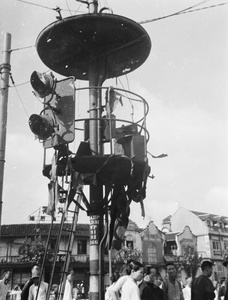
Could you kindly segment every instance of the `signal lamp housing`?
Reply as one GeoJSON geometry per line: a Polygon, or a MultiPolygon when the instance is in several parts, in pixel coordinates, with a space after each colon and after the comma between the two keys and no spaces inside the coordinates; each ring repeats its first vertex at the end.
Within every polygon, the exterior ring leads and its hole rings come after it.
{"type": "Polygon", "coordinates": [[[35,114],[31,115],[29,119],[29,125],[31,130],[43,143],[44,148],[48,148],[70,143],[74,140],[75,136],[75,88],[74,83],[75,79],[73,76],[59,81],[55,80],[53,76],[47,76],[46,74],[42,74],[35,71],[31,76],[31,83],[36,92],[39,97],[44,97],[44,106],[42,111],[39,115],[35,114]]]}
{"type": "Polygon", "coordinates": [[[41,140],[45,140],[53,134],[54,130],[54,121],[50,116],[46,115],[40,115],[34,114],[30,116],[29,121],[29,125],[32,132],[41,140]]]}
{"type": "Polygon", "coordinates": [[[30,81],[35,93],[38,97],[43,98],[53,92],[54,88],[54,77],[52,74],[48,75],[44,73],[40,73],[40,72],[35,71],[31,74],[30,81]]]}

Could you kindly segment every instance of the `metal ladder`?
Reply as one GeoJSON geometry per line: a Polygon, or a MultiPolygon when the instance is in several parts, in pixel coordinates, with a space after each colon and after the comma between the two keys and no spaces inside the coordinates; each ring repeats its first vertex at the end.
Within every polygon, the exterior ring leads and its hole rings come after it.
{"type": "MultiPolygon", "coordinates": [[[[46,296],[46,300],[49,300],[55,270],[57,259],[59,252],[61,252],[61,255],[65,257],[60,279],[58,292],[56,300],[59,300],[63,298],[64,291],[71,257],[74,240],[74,237],[78,221],[79,207],[81,201],[81,197],[78,193],[77,197],[77,201],[74,201],[75,205],[75,206],[74,210],[70,210],[66,208],[67,206],[67,200],[66,202],[64,210],[63,210],[60,224],[57,237],[54,254],[51,273],[48,289],[46,296]],[[60,244],[63,231],[69,233],[68,238],[67,245],[65,249],[60,249],[60,244]],[[66,225],[64,228],[66,213],[69,212],[73,213],[73,219],[70,228],[66,228],[66,225]]],[[[54,230],[50,229],[48,240],[49,241],[53,231],[54,230]]]]}

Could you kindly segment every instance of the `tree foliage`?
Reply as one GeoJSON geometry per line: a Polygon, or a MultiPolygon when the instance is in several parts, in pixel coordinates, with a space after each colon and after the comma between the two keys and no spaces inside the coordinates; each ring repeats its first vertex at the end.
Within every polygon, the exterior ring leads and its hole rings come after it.
{"type": "MultiPolygon", "coordinates": [[[[42,239],[40,235],[33,240],[29,238],[26,237],[24,241],[20,246],[18,250],[18,253],[20,257],[20,261],[27,262],[36,263],[41,264],[43,260],[45,252],[47,246],[46,244],[42,239]]],[[[49,247],[48,246],[47,253],[46,260],[50,261],[53,257],[53,250],[49,247]]]]}
{"type": "Polygon", "coordinates": [[[178,256],[179,255],[175,255],[175,260],[178,267],[183,267],[189,277],[195,277],[198,269],[202,260],[202,258],[195,249],[192,245],[185,245],[187,246],[183,246],[183,248],[182,255],[178,256]]]}
{"type": "Polygon", "coordinates": [[[122,263],[124,264],[132,260],[140,261],[142,257],[142,251],[138,250],[137,248],[135,249],[129,248],[125,246],[117,252],[115,256],[114,263],[122,263]]]}

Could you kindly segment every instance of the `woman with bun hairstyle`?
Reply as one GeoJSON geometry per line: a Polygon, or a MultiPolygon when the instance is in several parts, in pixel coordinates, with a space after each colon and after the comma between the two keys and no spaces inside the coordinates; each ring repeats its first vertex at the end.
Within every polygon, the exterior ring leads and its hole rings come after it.
{"type": "Polygon", "coordinates": [[[137,287],[137,282],[142,280],[144,273],[144,269],[143,265],[139,262],[135,261],[132,261],[129,265],[131,269],[131,272],[129,276],[125,282],[122,287],[122,291],[121,300],[140,300],[140,291],[138,285],[137,287]]]}

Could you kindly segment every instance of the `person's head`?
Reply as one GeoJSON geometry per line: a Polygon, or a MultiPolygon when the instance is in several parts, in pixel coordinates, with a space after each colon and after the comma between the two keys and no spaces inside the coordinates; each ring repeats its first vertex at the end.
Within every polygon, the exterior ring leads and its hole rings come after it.
{"type": "Polygon", "coordinates": [[[7,283],[10,281],[11,275],[11,271],[9,269],[5,269],[3,272],[3,278],[6,284],[7,283]]]}
{"type": "Polygon", "coordinates": [[[72,268],[71,267],[68,271],[68,275],[72,275],[73,277],[74,273],[74,269],[72,268]]]}
{"type": "Polygon", "coordinates": [[[34,278],[40,277],[41,269],[39,265],[37,264],[33,264],[31,270],[31,277],[34,278]]]}
{"type": "Polygon", "coordinates": [[[73,281],[74,277],[74,269],[72,268],[71,267],[68,271],[67,279],[70,281],[73,281]]]}
{"type": "Polygon", "coordinates": [[[113,283],[117,281],[119,278],[119,273],[115,272],[110,276],[110,281],[113,283]]]}
{"type": "Polygon", "coordinates": [[[52,284],[51,290],[55,293],[59,292],[58,291],[58,284],[52,284]]]}
{"type": "Polygon", "coordinates": [[[175,263],[167,263],[166,266],[166,270],[169,278],[174,279],[176,278],[176,268],[174,264],[175,263]]]}
{"type": "Polygon", "coordinates": [[[190,277],[188,278],[186,278],[186,286],[190,287],[191,286],[192,278],[190,277]]]}
{"type": "Polygon", "coordinates": [[[130,276],[136,281],[140,281],[143,277],[144,273],[144,268],[142,264],[140,262],[136,261],[132,261],[129,263],[130,269],[131,267],[131,272],[130,276]]]}
{"type": "Polygon", "coordinates": [[[162,279],[161,275],[159,274],[155,274],[157,275],[153,275],[153,284],[157,287],[159,287],[161,284],[163,280],[162,279]]]}
{"type": "Polygon", "coordinates": [[[124,264],[121,268],[119,272],[120,276],[129,275],[131,274],[131,268],[129,264],[124,264]]]}
{"type": "Polygon", "coordinates": [[[202,273],[208,277],[210,277],[212,275],[213,269],[213,262],[209,260],[204,260],[201,265],[202,273]]]}
{"type": "Polygon", "coordinates": [[[156,268],[152,267],[151,269],[150,267],[150,274],[155,275],[156,275],[157,271],[156,268]]]}

